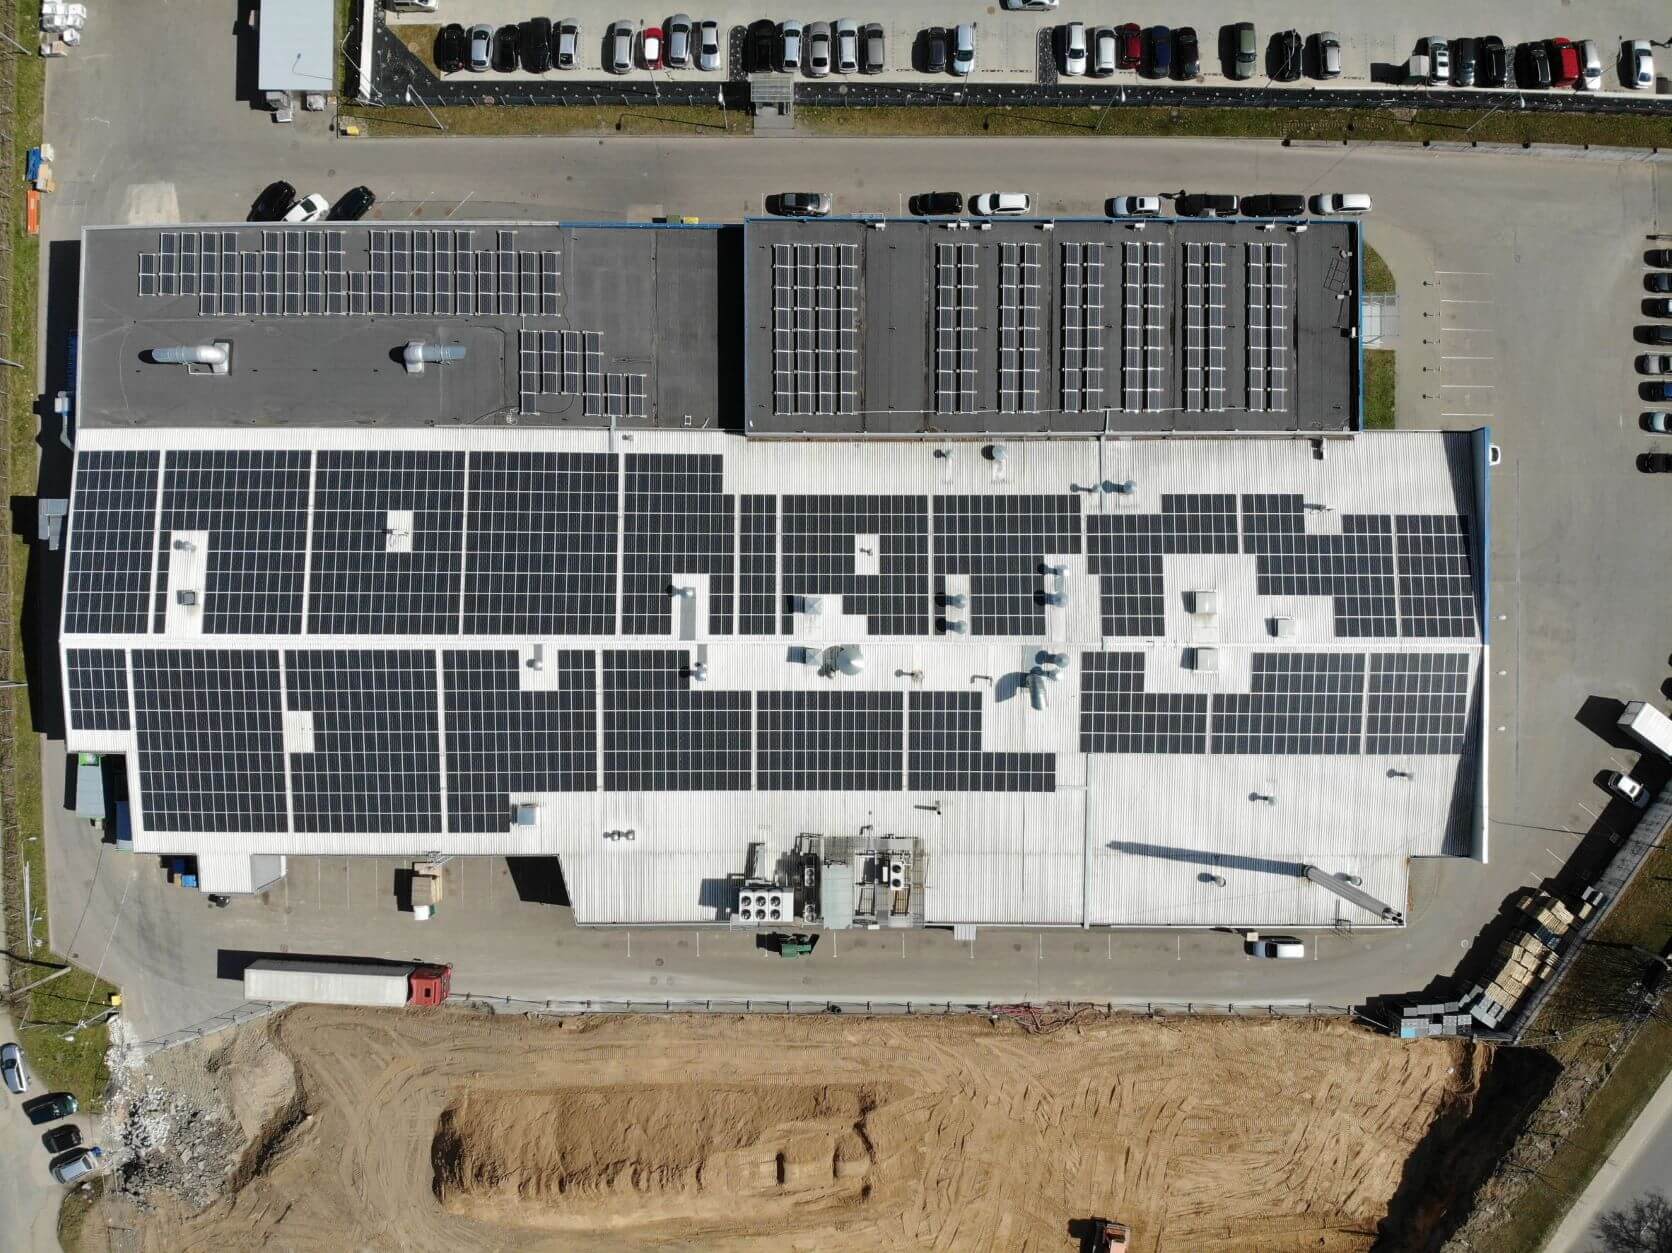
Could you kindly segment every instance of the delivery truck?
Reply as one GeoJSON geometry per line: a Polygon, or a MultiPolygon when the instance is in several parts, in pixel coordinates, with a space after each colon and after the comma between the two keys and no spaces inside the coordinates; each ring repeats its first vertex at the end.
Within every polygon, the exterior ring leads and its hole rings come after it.
{"type": "Polygon", "coordinates": [[[244,996],[251,1001],[302,1002],[370,1006],[433,1006],[444,1002],[450,993],[450,965],[384,963],[350,959],[323,961],[259,959],[244,969],[244,996]]]}
{"type": "Polygon", "coordinates": [[[1643,701],[1633,701],[1628,703],[1618,722],[1619,727],[1626,731],[1647,748],[1658,753],[1663,757],[1672,758],[1672,721],[1658,707],[1643,701]]]}

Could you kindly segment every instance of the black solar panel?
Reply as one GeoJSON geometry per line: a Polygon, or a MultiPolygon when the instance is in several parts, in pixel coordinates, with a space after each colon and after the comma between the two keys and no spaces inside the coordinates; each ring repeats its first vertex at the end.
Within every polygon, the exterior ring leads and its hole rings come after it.
{"type": "Polygon", "coordinates": [[[750,784],[751,754],[750,692],[708,690],[688,678],[689,654],[683,650],[625,650],[603,653],[604,732],[604,786],[606,791],[684,791],[747,790],[750,784]]]}
{"type": "Polygon", "coordinates": [[[1397,634],[1392,529],[1392,519],[1384,515],[1342,515],[1340,533],[1306,534],[1304,502],[1299,494],[1244,494],[1242,500],[1244,552],[1256,555],[1257,590],[1260,595],[1329,596],[1333,599],[1335,635],[1342,638],[1391,637],[1397,634]]]}
{"type": "Polygon", "coordinates": [[[1055,754],[1049,753],[982,751],[982,692],[913,692],[909,694],[908,789],[914,791],[1001,792],[1049,792],[1055,790],[1055,754]]]}
{"type": "Polygon", "coordinates": [[[460,833],[504,832],[509,826],[512,794],[595,791],[597,787],[597,702],[596,657],[592,651],[562,650],[541,660],[556,671],[554,690],[521,690],[519,654],[511,650],[445,651],[446,740],[448,831],[460,833]]]}
{"type": "Polygon", "coordinates": [[[1458,754],[1463,751],[1467,732],[1469,656],[1463,653],[1371,654],[1365,751],[1370,754],[1458,754]]]}
{"type": "Polygon", "coordinates": [[[313,546],[309,587],[309,631],[316,634],[455,634],[459,629],[464,472],[463,452],[320,450],[314,488],[313,546]]]}
{"type": "Polygon", "coordinates": [[[1213,696],[1211,752],[1217,754],[1306,755],[1359,753],[1363,720],[1365,655],[1334,653],[1312,654],[1256,653],[1253,658],[1252,692],[1213,696]]]}
{"type": "Polygon", "coordinates": [[[1476,632],[1476,600],[1472,568],[1470,536],[1467,517],[1448,515],[1399,515],[1395,517],[1400,633],[1406,637],[1452,638],[1473,636],[1476,632]]]}
{"type": "Polygon", "coordinates": [[[1145,655],[1137,652],[1085,653],[1081,659],[1080,749],[1086,753],[1134,753],[1199,754],[1205,752],[1208,697],[1201,693],[1145,692],[1145,655]]]}
{"type": "Polygon", "coordinates": [[[624,591],[622,633],[628,635],[669,635],[671,628],[671,586],[674,575],[709,574],[709,633],[731,635],[733,619],[734,497],[721,491],[723,458],[718,455],[666,455],[628,454],[625,466],[626,488],[623,557],[624,591]]]}
{"type": "Polygon", "coordinates": [[[618,479],[612,454],[571,453],[475,452],[470,457],[464,632],[473,635],[613,635],[616,631],[616,563],[618,479]]]}
{"type": "Polygon", "coordinates": [[[302,595],[311,453],[304,450],[184,450],[170,450],[163,472],[163,502],[158,547],[154,630],[164,631],[171,561],[177,557],[172,543],[179,532],[208,532],[206,587],[202,589],[203,627],[206,634],[299,634],[302,629],[302,595]]]}
{"type": "Polygon", "coordinates": [[[291,782],[294,805],[294,829],[299,832],[421,833],[441,830],[439,741],[435,659],[432,651],[358,650],[354,651],[288,651],[285,660],[288,709],[313,712],[314,751],[291,753],[291,782]]]}
{"type": "Polygon", "coordinates": [[[762,791],[851,791],[900,790],[902,783],[904,717],[902,695],[896,692],[856,691],[847,692],[757,691],[758,725],[756,787],[762,791]]]}
{"type": "Polygon", "coordinates": [[[776,635],[778,623],[777,572],[777,499],[769,495],[748,495],[743,497],[740,542],[740,583],[738,633],[744,635],[776,635]]]}
{"type": "Polygon", "coordinates": [[[125,731],[130,729],[129,688],[125,652],[120,649],[67,649],[66,653],[70,725],[78,731],[125,731]]]}
{"type": "Polygon", "coordinates": [[[282,832],[288,825],[283,748],[278,652],[269,650],[136,650],[132,658],[141,799],[147,832],[282,832]]]}
{"type": "Polygon", "coordinates": [[[147,627],[152,565],[152,534],[156,522],[158,451],[89,451],[77,453],[66,576],[64,628],[68,633],[144,633],[147,627]]]}
{"type": "MultiPolygon", "coordinates": [[[[925,635],[929,633],[929,605],[927,499],[921,496],[870,496],[794,495],[781,498],[783,592],[786,598],[807,595],[841,595],[843,614],[866,616],[870,635],[925,635]],[[858,573],[857,558],[867,556],[878,562],[876,574],[858,573]],[[875,552],[860,554],[861,536],[874,537],[875,552]]],[[[793,633],[792,605],[785,604],[781,628],[785,634],[793,633]]]]}
{"type": "Polygon", "coordinates": [[[1232,494],[1168,494],[1161,497],[1161,512],[1154,514],[1095,514],[1087,518],[1088,570],[1099,577],[1102,629],[1106,637],[1160,637],[1164,632],[1163,556],[1236,553],[1238,542],[1236,502],[1232,494]]]}
{"type": "Polygon", "coordinates": [[[973,635],[1038,635],[1046,629],[1042,600],[1042,566],[1048,556],[1078,555],[1081,551],[1081,515],[1078,495],[985,496],[950,495],[934,497],[936,597],[945,594],[945,575],[970,575],[969,624],[973,635]]]}

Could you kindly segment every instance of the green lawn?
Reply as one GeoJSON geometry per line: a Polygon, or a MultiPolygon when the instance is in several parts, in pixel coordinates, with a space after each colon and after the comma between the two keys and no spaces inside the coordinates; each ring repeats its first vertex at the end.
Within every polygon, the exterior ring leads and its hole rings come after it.
{"type": "Polygon", "coordinates": [[[644,106],[459,106],[434,109],[435,119],[425,109],[412,107],[365,109],[342,117],[360,123],[366,132],[382,138],[440,136],[435,117],[447,128],[445,133],[462,135],[547,136],[578,134],[722,135],[728,131],[747,135],[753,128],[747,112],[707,106],[644,106]]]}
{"type": "Polygon", "coordinates": [[[1366,429],[1393,429],[1396,424],[1396,353],[1391,350],[1365,350],[1364,355],[1364,414],[1366,429]]]}
{"type": "Polygon", "coordinates": [[[1362,290],[1364,294],[1382,294],[1391,295],[1396,293],[1396,282],[1390,269],[1375,248],[1366,243],[1364,247],[1363,286],[1362,290]]]}

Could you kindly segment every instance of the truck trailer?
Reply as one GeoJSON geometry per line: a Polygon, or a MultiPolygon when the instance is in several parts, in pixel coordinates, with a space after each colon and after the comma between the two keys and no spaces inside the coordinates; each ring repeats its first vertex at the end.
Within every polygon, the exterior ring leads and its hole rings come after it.
{"type": "Polygon", "coordinates": [[[1667,758],[1672,758],[1672,721],[1658,707],[1643,701],[1631,701],[1617,722],[1619,727],[1626,731],[1647,748],[1652,750],[1667,758]]]}
{"type": "Polygon", "coordinates": [[[390,1007],[439,1005],[450,995],[450,965],[395,964],[347,959],[340,961],[315,961],[263,959],[251,963],[244,971],[244,995],[251,1001],[297,1002],[390,1007]]]}

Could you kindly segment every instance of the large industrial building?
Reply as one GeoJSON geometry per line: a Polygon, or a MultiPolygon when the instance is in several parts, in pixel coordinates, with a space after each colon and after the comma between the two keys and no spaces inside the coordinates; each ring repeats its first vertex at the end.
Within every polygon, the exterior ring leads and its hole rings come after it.
{"type": "Polygon", "coordinates": [[[949,224],[883,220],[677,228],[516,224],[98,229],[84,235],[75,458],[62,629],[69,748],[122,756],[134,848],[196,856],[205,891],[260,891],[294,854],[557,854],[580,923],[1319,926],[1399,920],[1411,856],[1484,856],[1485,435],[1358,432],[1358,235],[1353,225],[1079,221],[949,224]],[[1318,886],[1320,873],[1392,907],[1380,916],[1318,886]]]}

